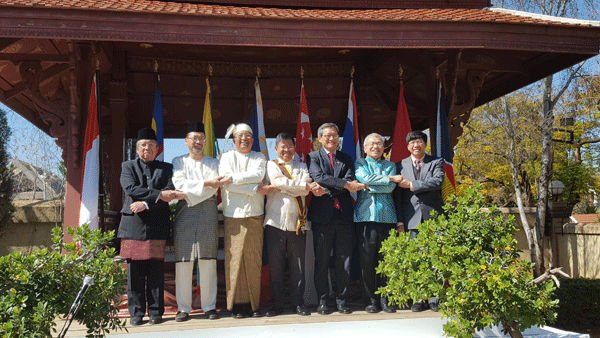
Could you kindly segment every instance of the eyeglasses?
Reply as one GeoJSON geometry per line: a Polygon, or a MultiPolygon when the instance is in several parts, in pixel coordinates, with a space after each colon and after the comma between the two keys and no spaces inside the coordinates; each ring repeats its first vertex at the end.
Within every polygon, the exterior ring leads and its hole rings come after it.
{"type": "Polygon", "coordinates": [[[426,143],[424,141],[420,139],[415,139],[417,140],[413,140],[408,143],[409,145],[424,144],[426,143]]]}
{"type": "Polygon", "coordinates": [[[323,134],[322,137],[328,139],[335,139],[339,138],[339,135],[337,134],[323,134]]]}
{"type": "Polygon", "coordinates": [[[383,147],[384,143],[383,145],[383,142],[372,142],[366,145],[369,147],[375,146],[379,147],[383,147]]]}
{"type": "Polygon", "coordinates": [[[291,150],[295,149],[295,146],[279,146],[278,148],[285,151],[291,150]]]}
{"type": "Polygon", "coordinates": [[[186,138],[189,139],[193,141],[194,142],[199,142],[204,141],[207,139],[204,137],[190,137],[186,138]]]}
{"type": "Polygon", "coordinates": [[[253,138],[253,135],[249,133],[239,133],[241,134],[237,134],[236,133],[235,138],[244,139],[244,138],[248,139],[253,138]]]}
{"type": "Polygon", "coordinates": [[[152,142],[150,143],[142,143],[138,144],[138,147],[144,149],[146,148],[150,149],[158,146],[157,145],[157,144],[152,142]]]}

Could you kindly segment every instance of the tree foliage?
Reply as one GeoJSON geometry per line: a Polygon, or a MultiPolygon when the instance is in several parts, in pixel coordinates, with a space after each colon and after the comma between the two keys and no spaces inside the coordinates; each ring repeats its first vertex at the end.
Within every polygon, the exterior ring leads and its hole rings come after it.
{"type": "Polygon", "coordinates": [[[557,303],[550,298],[555,286],[550,282],[539,284],[530,283],[533,279],[531,262],[520,259],[513,234],[517,231],[514,217],[505,218],[495,205],[485,209],[486,204],[479,186],[467,189],[464,196],[454,197],[443,207],[448,215],[440,215],[421,224],[416,239],[410,240],[408,233],[401,233],[397,236],[390,236],[382,245],[384,257],[376,271],[389,277],[388,285],[378,290],[392,302],[404,307],[409,299],[420,300],[435,295],[440,298],[441,311],[445,317],[450,319],[444,326],[445,334],[454,337],[472,337],[473,332],[494,325],[500,325],[514,337],[519,337],[521,331],[535,325],[544,325],[556,318],[554,310],[557,303]]]}
{"type": "Polygon", "coordinates": [[[68,313],[76,295],[81,287],[84,276],[94,276],[94,283],[87,291],[84,302],[74,319],[87,326],[87,337],[103,337],[109,330],[122,329],[125,323],[116,317],[120,300],[119,295],[124,294],[125,272],[122,266],[113,262],[115,254],[114,248],[108,248],[115,231],[103,233],[98,230],[92,231],[85,225],[75,229],[69,228],[68,233],[73,236],[73,243],[63,243],[63,230],[59,227],[53,229],[53,250],[44,249],[36,251],[29,255],[16,252],[0,258],[0,333],[0,337],[6,338],[29,337],[51,337],[56,330],[54,321],[58,316],[65,317],[68,313]]]}
{"type": "Polygon", "coordinates": [[[12,181],[11,172],[8,163],[9,160],[7,150],[7,144],[11,133],[8,124],[5,111],[0,108],[0,236],[2,233],[4,226],[10,219],[14,210],[11,199],[12,193],[12,181]]]}

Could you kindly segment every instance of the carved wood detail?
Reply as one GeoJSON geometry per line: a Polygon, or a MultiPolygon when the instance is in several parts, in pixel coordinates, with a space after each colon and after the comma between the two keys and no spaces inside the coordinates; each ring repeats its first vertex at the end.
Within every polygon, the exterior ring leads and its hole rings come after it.
{"type": "Polygon", "coordinates": [[[468,97],[460,97],[456,90],[456,86],[454,86],[452,99],[453,103],[450,107],[448,116],[450,121],[449,125],[451,136],[450,134],[451,143],[454,145],[458,136],[462,133],[461,127],[463,123],[466,123],[469,118],[471,110],[475,107],[476,101],[480,93],[486,77],[489,71],[477,70],[467,70],[464,80],[468,89],[468,97]]]}
{"type": "Polygon", "coordinates": [[[19,66],[20,75],[25,86],[31,93],[31,98],[36,110],[43,122],[49,126],[49,132],[52,137],[56,138],[56,143],[63,151],[63,159],[66,159],[67,141],[69,131],[67,125],[67,119],[66,112],[68,111],[69,97],[61,81],[58,87],[52,96],[45,97],[41,94],[40,87],[42,72],[41,62],[37,60],[22,61],[19,66]]]}
{"type": "Polygon", "coordinates": [[[71,167],[76,168],[80,167],[79,160],[80,136],[80,118],[81,112],[80,108],[79,91],[77,78],[78,74],[77,67],[81,59],[79,49],[73,40],[68,40],[69,56],[69,78],[70,82],[69,87],[70,98],[69,111],[69,122],[71,135],[70,138],[71,142],[68,153],[69,152],[71,167]]]}
{"type": "Polygon", "coordinates": [[[215,62],[146,57],[134,56],[127,57],[127,67],[130,72],[153,73],[157,64],[157,72],[161,74],[209,76],[209,63],[212,68],[212,76],[219,77],[246,77],[251,78],[257,76],[257,66],[260,70],[260,77],[273,78],[300,78],[300,66],[304,67],[304,78],[348,76],[353,65],[351,62],[314,63],[294,64],[287,63],[275,64],[240,63],[232,62],[215,62]]]}

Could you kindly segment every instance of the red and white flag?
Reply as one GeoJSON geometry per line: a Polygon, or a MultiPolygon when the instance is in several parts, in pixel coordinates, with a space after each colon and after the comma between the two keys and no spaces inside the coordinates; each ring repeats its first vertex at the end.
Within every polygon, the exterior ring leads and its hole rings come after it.
{"type": "Polygon", "coordinates": [[[97,79],[94,75],[88,107],[88,116],[85,134],[84,149],[82,186],[79,209],[79,226],[86,223],[88,224],[90,229],[99,229],[98,214],[99,182],[99,144],[100,140],[99,133],[98,115],[96,91],[96,83],[97,79]]]}
{"type": "Polygon", "coordinates": [[[412,130],[404,96],[404,86],[402,80],[400,84],[399,98],[394,132],[392,149],[391,150],[390,161],[396,163],[411,155],[408,150],[406,142],[406,137],[412,130]]]}
{"type": "Polygon", "coordinates": [[[301,96],[300,107],[297,124],[296,145],[296,154],[299,162],[306,163],[306,159],[308,154],[313,150],[313,146],[311,128],[309,119],[309,115],[303,82],[302,80],[301,92],[301,96]]]}

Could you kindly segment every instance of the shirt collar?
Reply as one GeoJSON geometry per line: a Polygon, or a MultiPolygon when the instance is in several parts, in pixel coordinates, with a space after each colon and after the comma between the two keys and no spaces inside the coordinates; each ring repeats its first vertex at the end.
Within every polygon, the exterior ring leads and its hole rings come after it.
{"type": "Polygon", "coordinates": [[[279,162],[276,162],[280,164],[282,163],[286,165],[292,165],[292,164],[294,160],[294,156],[291,160],[286,162],[279,158],[276,160],[279,162]]]}
{"type": "Polygon", "coordinates": [[[338,150],[336,150],[332,152],[330,152],[323,147],[322,149],[327,153],[325,154],[334,153],[332,154],[336,155],[336,151],[338,150]]]}
{"type": "Polygon", "coordinates": [[[366,158],[365,156],[365,160],[368,162],[373,162],[377,163],[381,162],[382,159],[380,158],[376,160],[372,158],[367,156],[366,158]]]}
{"type": "Polygon", "coordinates": [[[424,161],[425,155],[420,159],[418,159],[411,154],[411,163],[415,164],[413,163],[417,160],[419,160],[424,161]]]}

